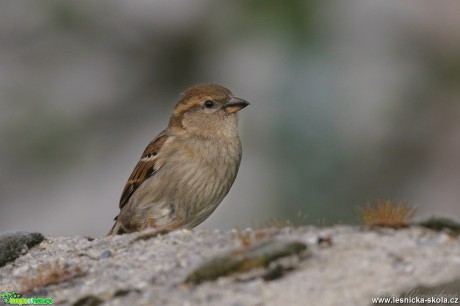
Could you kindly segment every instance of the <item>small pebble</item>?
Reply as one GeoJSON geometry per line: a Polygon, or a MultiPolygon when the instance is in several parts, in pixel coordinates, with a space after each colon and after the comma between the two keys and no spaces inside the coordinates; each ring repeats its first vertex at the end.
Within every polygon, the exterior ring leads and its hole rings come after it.
{"type": "Polygon", "coordinates": [[[99,259],[104,259],[108,258],[112,256],[112,254],[110,250],[106,250],[104,251],[103,251],[99,257],[99,259]]]}

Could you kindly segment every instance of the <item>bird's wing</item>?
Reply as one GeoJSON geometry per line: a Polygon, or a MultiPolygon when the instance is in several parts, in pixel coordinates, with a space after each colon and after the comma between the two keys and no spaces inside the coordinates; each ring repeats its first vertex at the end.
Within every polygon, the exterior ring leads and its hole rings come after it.
{"type": "Polygon", "coordinates": [[[119,206],[121,210],[125,206],[132,195],[143,182],[156,173],[159,169],[161,165],[157,165],[157,156],[163,144],[164,144],[168,137],[164,130],[153,140],[150,143],[146,148],[128,180],[122,193],[119,206]]]}

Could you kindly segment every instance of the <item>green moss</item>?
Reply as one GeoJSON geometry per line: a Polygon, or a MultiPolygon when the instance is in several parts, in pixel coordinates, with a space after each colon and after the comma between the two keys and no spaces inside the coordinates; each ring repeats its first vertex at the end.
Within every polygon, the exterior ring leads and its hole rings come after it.
{"type": "Polygon", "coordinates": [[[307,250],[307,247],[304,243],[296,241],[286,241],[270,240],[246,249],[239,249],[230,251],[222,255],[214,257],[197,268],[186,278],[186,283],[198,284],[205,281],[214,280],[222,276],[226,276],[235,273],[242,272],[246,272],[259,267],[266,267],[271,263],[281,258],[295,255],[299,255],[307,250]]]}
{"type": "Polygon", "coordinates": [[[446,218],[441,218],[433,217],[431,218],[426,220],[419,223],[418,225],[437,231],[442,231],[444,230],[449,232],[455,235],[459,235],[460,233],[460,223],[457,222],[453,220],[446,218]]]}
{"type": "Polygon", "coordinates": [[[21,256],[27,253],[28,249],[38,244],[43,241],[44,237],[41,233],[14,232],[16,233],[10,233],[0,234],[0,267],[1,267],[21,256]]]}

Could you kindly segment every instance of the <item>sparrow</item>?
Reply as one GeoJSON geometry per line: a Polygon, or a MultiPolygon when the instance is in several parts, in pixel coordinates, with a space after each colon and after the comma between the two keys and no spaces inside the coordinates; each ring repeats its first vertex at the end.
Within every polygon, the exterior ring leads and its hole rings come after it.
{"type": "Polygon", "coordinates": [[[200,84],[187,89],[182,95],[174,109],[166,129],[150,142],[141,156],[126,184],[119,203],[120,212],[115,218],[115,224],[107,235],[114,235],[135,232],[150,228],[163,232],[184,228],[193,228],[207,219],[228,193],[237,175],[242,155],[242,148],[238,133],[238,123],[237,112],[249,105],[247,101],[237,97],[228,89],[216,84],[200,84]]]}

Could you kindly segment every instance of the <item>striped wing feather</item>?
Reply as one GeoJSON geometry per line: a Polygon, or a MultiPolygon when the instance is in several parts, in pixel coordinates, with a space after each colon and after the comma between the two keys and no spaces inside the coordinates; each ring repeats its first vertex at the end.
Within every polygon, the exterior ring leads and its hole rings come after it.
{"type": "Polygon", "coordinates": [[[138,189],[141,184],[158,171],[158,168],[156,167],[157,155],[168,136],[163,131],[147,146],[139,161],[133,171],[126,184],[121,196],[121,197],[119,206],[121,210],[128,202],[133,193],[138,189]]]}

